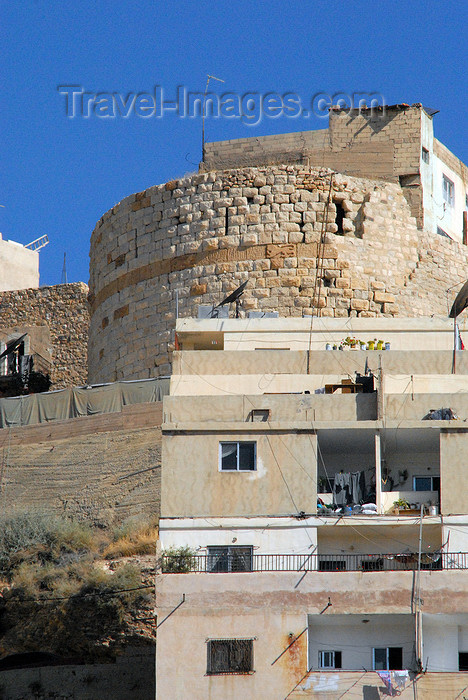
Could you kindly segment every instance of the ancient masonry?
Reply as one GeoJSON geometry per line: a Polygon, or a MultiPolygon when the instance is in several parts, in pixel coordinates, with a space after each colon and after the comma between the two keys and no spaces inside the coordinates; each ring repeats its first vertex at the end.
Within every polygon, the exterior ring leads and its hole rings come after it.
{"type": "Polygon", "coordinates": [[[87,349],[89,316],[87,300],[88,286],[82,283],[60,285],[26,289],[0,293],[0,326],[4,328],[47,326],[50,333],[52,361],[51,377],[53,390],[86,383],[87,369],[87,349]]]}
{"type": "Polygon", "coordinates": [[[101,218],[91,236],[90,295],[89,382],[110,381],[167,375],[171,370],[177,295],[180,317],[197,316],[197,305],[216,303],[245,280],[249,280],[243,299],[244,314],[250,310],[278,311],[281,316],[301,316],[313,313],[312,300],[316,277],[318,246],[329,201],[319,307],[322,315],[339,317],[447,314],[446,288],[466,279],[468,247],[418,229],[402,187],[395,182],[368,180],[296,164],[206,172],[176,180],[127,197],[101,218]]]}

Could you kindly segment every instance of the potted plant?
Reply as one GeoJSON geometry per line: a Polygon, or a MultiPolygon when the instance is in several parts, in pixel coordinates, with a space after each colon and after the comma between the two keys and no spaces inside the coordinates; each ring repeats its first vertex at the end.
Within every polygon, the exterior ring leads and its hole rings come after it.
{"type": "Polygon", "coordinates": [[[400,510],[408,510],[410,509],[410,505],[405,499],[401,498],[397,500],[395,500],[393,505],[400,510]]]}

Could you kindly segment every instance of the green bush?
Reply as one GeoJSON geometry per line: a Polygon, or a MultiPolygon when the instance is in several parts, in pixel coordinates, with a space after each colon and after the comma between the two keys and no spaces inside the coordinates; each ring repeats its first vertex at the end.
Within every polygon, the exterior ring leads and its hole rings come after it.
{"type": "Polygon", "coordinates": [[[161,561],[162,573],[187,573],[194,570],[196,562],[196,551],[187,546],[176,548],[172,547],[163,551],[161,561]]]}

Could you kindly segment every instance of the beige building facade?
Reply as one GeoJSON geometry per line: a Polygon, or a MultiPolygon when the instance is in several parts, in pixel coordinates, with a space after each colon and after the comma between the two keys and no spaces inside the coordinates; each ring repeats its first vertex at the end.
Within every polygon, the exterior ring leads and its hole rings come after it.
{"type": "MultiPolygon", "coordinates": [[[[161,569],[157,576],[158,637],[157,698],[336,698],[353,688],[353,697],[376,698],[399,692],[402,697],[453,698],[468,685],[468,546],[465,458],[468,439],[467,362],[462,351],[457,352],[456,374],[452,374],[453,353],[447,348],[449,324],[441,319],[420,319],[412,331],[397,319],[386,319],[386,333],[403,333],[407,350],[302,350],[305,330],[280,319],[259,319],[249,326],[242,320],[180,320],[176,328],[180,350],[175,354],[170,396],[164,398],[160,535],[161,569]],[[291,350],[254,349],[275,323],[279,343],[288,336],[291,350]],[[174,658],[186,660],[174,674],[174,658]]],[[[335,319],[316,319],[324,335],[338,333],[335,319]]]]}

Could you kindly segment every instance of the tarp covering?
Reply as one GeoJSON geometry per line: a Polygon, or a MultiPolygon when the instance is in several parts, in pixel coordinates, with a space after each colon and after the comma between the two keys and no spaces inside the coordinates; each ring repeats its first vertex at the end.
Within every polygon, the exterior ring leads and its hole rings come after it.
{"type": "Polygon", "coordinates": [[[0,399],[0,428],[14,427],[67,419],[90,415],[121,412],[123,406],[135,404],[161,401],[164,396],[169,394],[170,378],[157,378],[148,380],[126,381],[89,387],[79,387],[50,392],[17,397],[0,399]]]}

